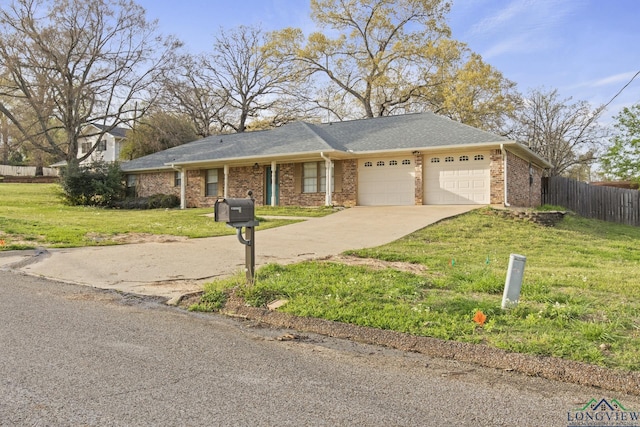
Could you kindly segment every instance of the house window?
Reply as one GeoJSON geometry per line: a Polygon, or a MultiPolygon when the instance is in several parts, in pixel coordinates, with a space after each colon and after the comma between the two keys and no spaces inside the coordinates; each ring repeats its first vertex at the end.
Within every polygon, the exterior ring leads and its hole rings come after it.
{"type": "Polygon", "coordinates": [[[409,165],[411,164],[411,160],[407,159],[406,159],[402,161],[402,165],[409,165]]]}
{"type": "Polygon", "coordinates": [[[206,171],[206,179],[205,196],[210,197],[218,195],[218,169],[210,169],[206,171]]]}
{"type": "Polygon", "coordinates": [[[180,187],[181,185],[181,174],[179,171],[175,171],[174,174],[174,186],[176,187],[180,187]]]}
{"type": "Polygon", "coordinates": [[[464,155],[459,157],[459,161],[463,162],[465,161],[469,161],[469,156],[464,155]]]}
{"type": "Polygon", "coordinates": [[[385,162],[383,161],[378,161],[376,165],[380,167],[381,166],[385,166],[385,162]]]}
{"type": "Polygon", "coordinates": [[[398,162],[395,160],[391,160],[389,163],[390,166],[394,166],[398,165],[398,162]]]}
{"type": "Polygon", "coordinates": [[[474,157],[474,161],[480,161],[484,160],[484,155],[475,155],[474,157]]]}
{"type": "MultiPolygon", "coordinates": [[[[303,164],[303,192],[307,193],[326,192],[326,169],[325,162],[308,162],[303,164]]],[[[332,185],[331,191],[333,192],[335,187],[334,184],[334,179],[332,179],[332,185]]],[[[333,178],[333,167],[332,169],[332,178],[333,178]]]]}
{"type": "Polygon", "coordinates": [[[107,149],[107,144],[106,140],[102,140],[98,142],[96,146],[96,151],[106,151],[107,149]]]}
{"type": "Polygon", "coordinates": [[[92,144],[89,142],[82,142],[81,145],[81,154],[85,154],[89,152],[92,144]]]}
{"type": "Polygon", "coordinates": [[[371,167],[373,166],[372,162],[368,161],[364,163],[364,167],[371,167]]]}
{"type": "Polygon", "coordinates": [[[438,163],[440,162],[440,158],[436,157],[432,158],[430,160],[431,163],[438,163]]]}
{"type": "Polygon", "coordinates": [[[454,157],[450,156],[446,156],[448,157],[445,157],[445,162],[454,162],[454,157]]]}

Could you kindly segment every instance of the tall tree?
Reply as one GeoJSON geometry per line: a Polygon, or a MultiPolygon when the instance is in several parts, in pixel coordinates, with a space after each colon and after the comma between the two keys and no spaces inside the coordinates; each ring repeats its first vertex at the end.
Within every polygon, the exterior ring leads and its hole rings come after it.
{"type": "Polygon", "coordinates": [[[551,175],[561,175],[574,165],[588,165],[594,162],[597,152],[601,148],[606,132],[597,122],[604,110],[603,106],[593,108],[587,101],[580,101],[571,103],[571,98],[560,99],[557,90],[533,89],[522,100],[521,105],[515,115],[514,128],[510,131],[510,136],[528,145],[532,150],[548,160],[553,165],[550,171],[551,175]]]}
{"type": "Polygon", "coordinates": [[[129,160],[150,154],[193,141],[199,139],[192,122],[186,115],[180,114],[167,113],[162,111],[149,112],[149,113],[136,123],[135,127],[127,133],[120,155],[122,160],[129,160]]]}
{"type": "Polygon", "coordinates": [[[432,111],[468,125],[480,128],[499,134],[507,132],[508,120],[513,114],[518,104],[518,95],[515,83],[503,77],[501,73],[490,65],[484,62],[480,55],[472,53],[466,62],[458,67],[454,62],[451,72],[451,78],[445,80],[442,84],[435,87],[422,97],[432,111]]]}
{"type": "Polygon", "coordinates": [[[601,158],[600,162],[604,172],[608,175],[615,178],[625,180],[631,180],[640,183],[640,104],[636,104],[630,107],[626,107],[615,117],[616,122],[614,126],[616,133],[611,139],[612,144],[601,158]]]}
{"type": "Polygon", "coordinates": [[[452,39],[445,18],[451,5],[443,0],[311,0],[312,19],[335,37],[319,32],[312,33],[304,42],[301,30],[287,29],[280,32],[281,38],[288,41],[293,59],[301,62],[308,72],[321,76],[316,104],[339,119],[349,116],[372,117],[417,111],[432,110],[463,121],[479,122],[478,117],[489,123],[499,121],[493,117],[488,119],[491,111],[495,115],[511,108],[505,95],[513,86],[496,71],[483,62],[478,55],[473,55],[466,45],[452,39]]]}
{"type": "Polygon", "coordinates": [[[302,87],[301,82],[304,76],[288,64],[286,58],[273,50],[269,35],[264,33],[259,27],[241,26],[228,31],[221,29],[215,40],[212,53],[205,55],[203,61],[212,85],[225,93],[226,107],[220,110],[218,115],[223,127],[238,132],[245,132],[251,119],[256,119],[262,122],[269,121],[273,127],[301,117],[300,106],[295,95],[302,87]]]}
{"type": "Polygon", "coordinates": [[[144,9],[130,0],[14,0],[11,5],[0,10],[0,60],[9,78],[0,82],[0,110],[35,147],[73,164],[89,156],[98,144],[77,160],[78,139],[83,128],[89,123],[99,125],[98,140],[112,129],[135,119],[135,114],[143,114],[155,92],[152,88],[160,72],[179,43],[158,36],[156,23],[147,21],[144,9]],[[3,99],[7,97],[16,98],[28,109],[33,120],[25,123],[3,99]]]}
{"type": "Polygon", "coordinates": [[[178,57],[174,66],[168,69],[163,76],[162,83],[163,90],[160,103],[166,111],[174,111],[184,115],[190,119],[197,134],[203,138],[213,134],[222,132],[224,125],[221,121],[222,113],[227,107],[229,100],[228,92],[217,86],[207,71],[203,57],[189,54],[183,54],[178,57]]]}

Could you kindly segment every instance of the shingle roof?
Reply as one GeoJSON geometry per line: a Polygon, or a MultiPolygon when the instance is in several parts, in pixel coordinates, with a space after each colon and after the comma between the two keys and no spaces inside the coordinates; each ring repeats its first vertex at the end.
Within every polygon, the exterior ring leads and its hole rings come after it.
{"type": "Polygon", "coordinates": [[[413,114],[322,124],[312,124],[304,122],[296,122],[271,130],[212,136],[130,161],[122,164],[122,169],[128,171],[166,168],[170,164],[177,164],[247,158],[333,151],[363,153],[370,151],[448,147],[459,145],[497,143],[505,142],[510,140],[451,120],[432,113],[413,114]]]}

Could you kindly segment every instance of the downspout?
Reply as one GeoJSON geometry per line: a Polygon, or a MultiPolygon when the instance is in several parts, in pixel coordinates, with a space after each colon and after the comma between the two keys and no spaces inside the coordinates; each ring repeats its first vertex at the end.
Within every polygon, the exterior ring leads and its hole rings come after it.
{"type": "Polygon", "coordinates": [[[504,144],[500,144],[500,147],[503,158],[503,174],[504,196],[504,206],[506,207],[510,207],[510,204],[508,202],[508,194],[507,171],[507,152],[504,148],[504,144]]]}
{"type": "Polygon", "coordinates": [[[229,171],[229,167],[226,163],[224,166],[224,179],[223,196],[224,198],[228,198],[228,186],[229,178],[228,180],[229,171]]]}
{"type": "Polygon", "coordinates": [[[172,165],[171,163],[171,168],[179,172],[180,174],[180,209],[186,209],[186,176],[185,169],[183,168],[176,168],[173,163],[172,165]]]}
{"type": "Polygon", "coordinates": [[[325,206],[332,206],[332,190],[331,192],[332,184],[332,163],[331,159],[325,156],[323,152],[320,152],[321,157],[325,160],[326,177],[325,200],[325,206]]]}

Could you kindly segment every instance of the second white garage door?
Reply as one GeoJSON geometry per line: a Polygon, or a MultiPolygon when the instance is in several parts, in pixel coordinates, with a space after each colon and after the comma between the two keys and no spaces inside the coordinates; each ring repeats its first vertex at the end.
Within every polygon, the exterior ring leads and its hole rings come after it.
{"type": "Polygon", "coordinates": [[[490,158],[489,153],[470,152],[459,154],[434,154],[425,156],[424,166],[425,204],[490,204],[490,158]]]}
{"type": "Polygon", "coordinates": [[[387,158],[364,159],[358,161],[358,205],[365,206],[388,205],[415,205],[415,167],[413,158],[397,157],[389,157],[387,158]]]}

